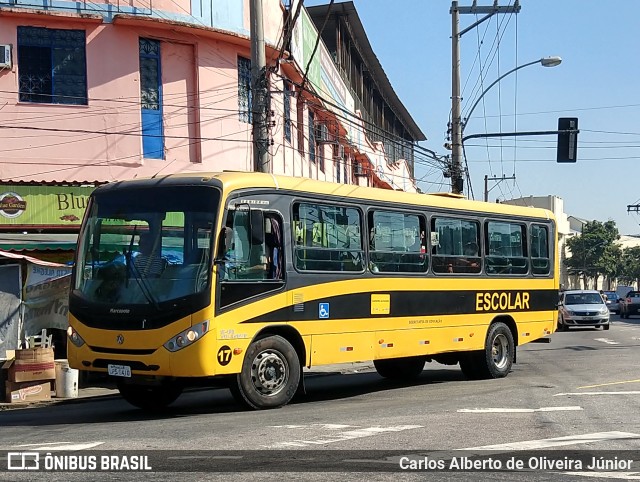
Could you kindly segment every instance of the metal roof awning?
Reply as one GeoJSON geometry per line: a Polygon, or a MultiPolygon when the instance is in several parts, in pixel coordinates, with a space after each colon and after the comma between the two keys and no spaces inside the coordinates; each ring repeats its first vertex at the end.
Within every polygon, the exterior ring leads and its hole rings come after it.
{"type": "Polygon", "coordinates": [[[9,251],[71,251],[76,249],[77,243],[77,234],[63,233],[0,233],[0,250],[9,251]]]}

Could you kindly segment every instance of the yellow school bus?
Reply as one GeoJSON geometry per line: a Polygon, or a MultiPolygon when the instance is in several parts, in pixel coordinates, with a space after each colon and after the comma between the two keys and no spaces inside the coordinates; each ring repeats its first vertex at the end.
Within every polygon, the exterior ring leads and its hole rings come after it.
{"type": "Polygon", "coordinates": [[[556,223],[551,212],[542,209],[478,202],[447,194],[415,194],[257,173],[182,174],[102,185],[92,193],[79,236],[69,304],[68,356],[72,368],[108,373],[116,379],[122,396],[135,406],[154,410],[171,404],[190,383],[226,383],[238,400],[256,409],[286,405],[303,386],[302,368],[320,365],[372,360],[380,376],[391,378],[418,377],[427,361],[459,365],[468,378],[495,378],[507,376],[515,360],[516,347],[550,334],[556,329],[559,277],[556,223]],[[144,253],[137,247],[141,237],[146,238],[144,253]]]}

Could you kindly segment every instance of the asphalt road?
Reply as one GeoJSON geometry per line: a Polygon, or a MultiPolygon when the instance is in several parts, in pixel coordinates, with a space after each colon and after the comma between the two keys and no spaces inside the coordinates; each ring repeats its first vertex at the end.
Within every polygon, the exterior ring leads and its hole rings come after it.
{"type": "MultiPolygon", "coordinates": [[[[440,480],[579,480],[640,479],[640,372],[640,317],[624,320],[614,315],[611,330],[576,329],[552,335],[549,344],[531,344],[521,347],[512,373],[502,380],[466,381],[458,368],[428,363],[420,379],[410,383],[391,382],[378,376],[372,368],[363,372],[307,377],[307,395],[282,409],[250,412],[237,406],[226,389],[186,392],[165,414],[147,415],[116,398],[0,412],[0,451],[49,450],[58,454],[99,457],[107,450],[116,454],[147,455],[154,470],[201,471],[179,476],[202,480],[222,480],[230,477],[220,471],[234,472],[233,480],[255,480],[258,472],[262,480],[394,480],[398,478],[440,480]],[[463,457],[476,458],[486,465],[494,454],[503,465],[521,463],[534,470],[470,472],[434,470],[394,472],[403,457],[405,467],[414,459],[433,464],[464,464],[463,457]],[[575,470],[575,460],[584,455],[590,460],[593,455],[617,466],[589,472],[575,470]],[[542,467],[546,459],[563,458],[566,466],[542,467]],[[627,468],[614,460],[634,460],[627,468]],[[206,450],[238,451],[220,453],[206,450]]],[[[176,480],[175,472],[92,473],[91,480],[176,480]]],[[[87,480],[87,474],[61,472],[38,475],[49,480],[87,480]]],[[[32,480],[31,474],[0,472],[1,480],[32,480]]],[[[0,460],[0,471],[7,463],[0,460]]]]}

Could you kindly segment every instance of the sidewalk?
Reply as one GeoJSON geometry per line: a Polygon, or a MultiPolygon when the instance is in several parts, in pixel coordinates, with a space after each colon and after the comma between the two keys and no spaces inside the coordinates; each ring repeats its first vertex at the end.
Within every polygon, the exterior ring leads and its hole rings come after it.
{"type": "MultiPolygon", "coordinates": [[[[45,400],[19,403],[10,403],[0,402],[0,411],[39,407],[64,403],[78,403],[98,399],[106,399],[120,396],[118,391],[113,384],[107,383],[103,381],[95,382],[87,381],[89,382],[81,382],[82,387],[78,391],[78,398],[61,398],[53,397],[49,400],[45,400]]],[[[370,372],[375,370],[372,362],[355,362],[353,363],[327,365],[303,369],[303,374],[308,377],[311,376],[325,376],[332,375],[370,372]]]]}

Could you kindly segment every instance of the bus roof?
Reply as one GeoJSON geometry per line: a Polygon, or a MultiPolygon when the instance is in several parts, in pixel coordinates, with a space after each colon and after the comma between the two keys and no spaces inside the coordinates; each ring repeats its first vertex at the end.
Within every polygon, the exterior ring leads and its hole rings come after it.
{"type": "Polygon", "coordinates": [[[230,191],[254,188],[268,188],[302,192],[310,192],[323,195],[355,199],[374,200],[400,204],[407,204],[438,207],[439,208],[460,209],[477,212],[487,212],[512,216],[516,215],[549,219],[554,219],[553,213],[546,209],[469,200],[462,196],[449,193],[422,194],[368,187],[314,180],[309,178],[274,175],[266,173],[235,171],[226,171],[215,173],[196,172],[172,174],[156,177],[152,179],[138,179],[134,182],[141,184],[152,183],[159,186],[163,184],[163,180],[178,182],[180,178],[189,179],[216,179],[223,184],[225,190],[230,191]]]}

